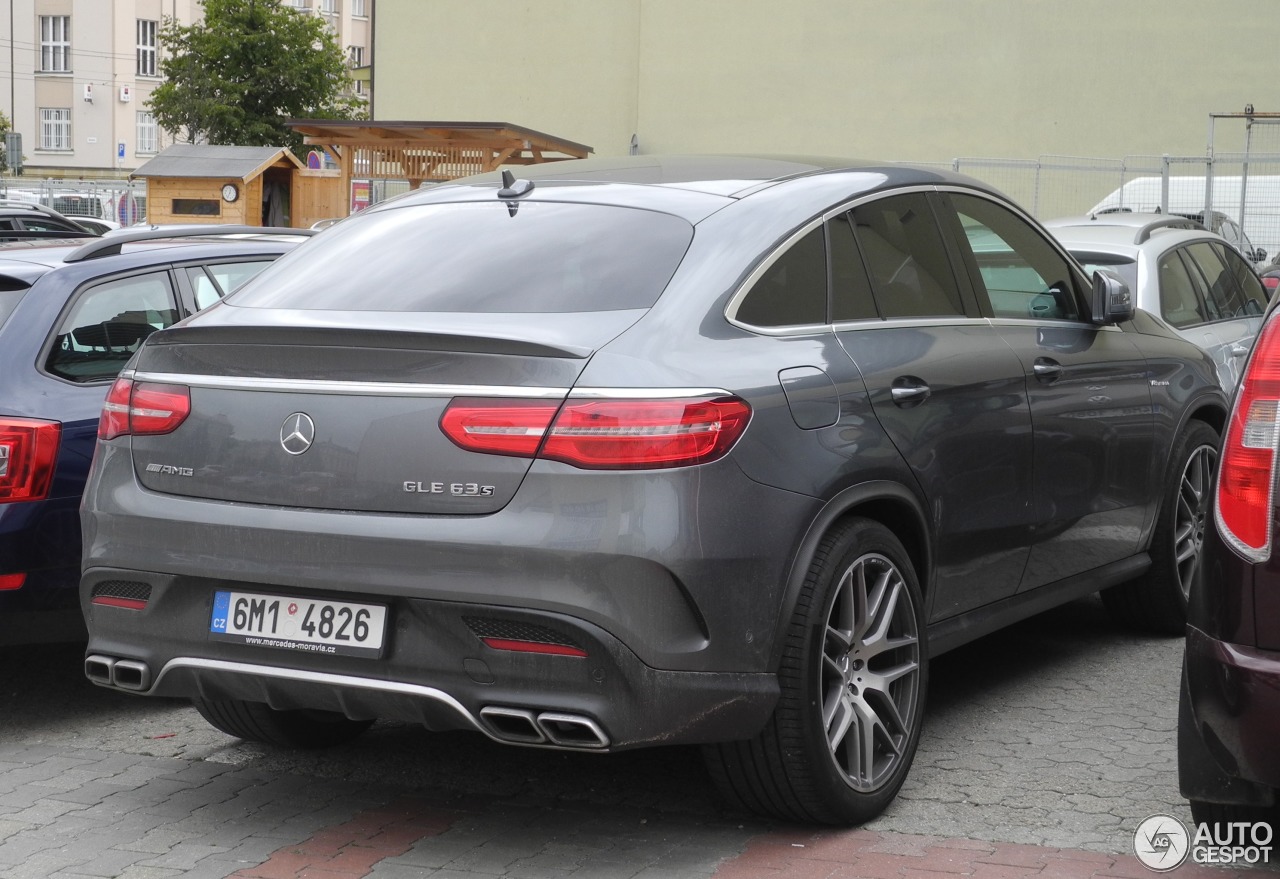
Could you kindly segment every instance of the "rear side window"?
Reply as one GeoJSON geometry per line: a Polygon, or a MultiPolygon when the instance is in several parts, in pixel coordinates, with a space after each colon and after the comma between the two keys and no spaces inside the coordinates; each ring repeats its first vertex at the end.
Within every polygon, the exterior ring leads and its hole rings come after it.
{"type": "Polygon", "coordinates": [[[1256,306],[1252,306],[1239,285],[1236,275],[1226,263],[1230,256],[1226,249],[1206,242],[1189,245],[1186,249],[1187,254],[1199,268],[1208,286],[1207,297],[1210,320],[1222,320],[1262,313],[1256,306]]]}
{"type": "Polygon", "coordinates": [[[826,322],[827,272],[823,227],[820,225],[796,242],[775,260],[753,286],[736,312],[736,319],[755,327],[777,327],[821,324],[826,322]]]}
{"type": "Polygon", "coordinates": [[[1254,269],[1233,249],[1216,246],[1234,277],[1241,294],[1240,306],[1244,315],[1260,315],[1265,311],[1267,303],[1266,293],[1254,269]]]}
{"type": "Polygon", "coordinates": [[[876,302],[884,318],[896,318],[962,315],[963,311],[960,295],[934,214],[923,192],[885,198],[856,207],[852,212],[857,242],[871,279],[876,302]]]}
{"type": "Polygon", "coordinates": [[[271,260],[260,260],[251,262],[214,264],[202,267],[198,266],[188,267],[186,271],[192,286],[197,309],[203,309],[223,298],[270,265],[271,260]]]}
{"type": "Polygon", "coordinates": [[[82,290],[60,326],[45,365],[48,372],[71,381],[84,382],[109,379],[119,372],[146,338],[154,331],[171,325],[178,320],[177,306],[167,272],[153,272],[107,282],[82,290]]]}
{"type": "Polygon", "coordinates": [[[659,212],[610,206],[532,202],[506,203],[495,198],[492,202],[408,206],[363,214],[340,224],[273,264],[228,302],[243,307],[400,312],[539,313],[594,312],[652,307],[682,259],[693,236],[693,226],[681,218],[659,212]]]}

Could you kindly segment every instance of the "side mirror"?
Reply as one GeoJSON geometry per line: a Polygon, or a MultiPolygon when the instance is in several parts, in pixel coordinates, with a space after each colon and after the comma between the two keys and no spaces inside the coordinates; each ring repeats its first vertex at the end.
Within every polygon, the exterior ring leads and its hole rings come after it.
{"type": "Polygon", "coordinates": [[[1134,316],[1135,308],[1131,292],[1123,279],[1112,271],[1100,268],[1095,271],[1092,278],[1091,316],[1094,324],[1107,325],[1129,320],[1134,316]]]}
{"type": "Polygon", "coordinates": [[[1253,252],[1251,258],[1254,263],[1261,263],[1265,261],[1268,255],[1266,250],[1262,248],[1256,248],[1253,252]]]}

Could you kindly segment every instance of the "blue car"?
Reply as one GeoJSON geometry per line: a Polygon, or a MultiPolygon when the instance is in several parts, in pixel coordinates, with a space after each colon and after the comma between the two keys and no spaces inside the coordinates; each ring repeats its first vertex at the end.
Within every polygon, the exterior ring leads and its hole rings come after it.
{"type": "Polygon", "coordinates": [[[86,637],[78,600],[81,542],[78,509],[92,455],[105,394],[119,372],[146,336],[214,303],[312,233],[304,230],[268,230],[244,227],[206,226],[131,231],[104,238],[69,240],[38,239],[0,245],[0,645],[77,640],[86,637]]]}

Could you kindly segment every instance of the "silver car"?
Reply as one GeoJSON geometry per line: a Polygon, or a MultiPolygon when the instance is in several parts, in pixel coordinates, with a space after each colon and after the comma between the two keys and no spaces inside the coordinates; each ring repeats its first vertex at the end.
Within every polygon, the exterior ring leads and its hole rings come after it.
{"type": "Polygon", "coordinates": [[[1254,269],[1223,237],[1208,231],[1192,219],[1155,213],[1120,212],[1046,221],[1045,226],[1089,270],[1107,267],[1125,279],[1134,295],[1137,307],[1159,316],[1186,338],[1211,353],[1224,389],[1230,390],[1236,386],[1244,360],[1259,329],[1268,296],[1254,269]]]}

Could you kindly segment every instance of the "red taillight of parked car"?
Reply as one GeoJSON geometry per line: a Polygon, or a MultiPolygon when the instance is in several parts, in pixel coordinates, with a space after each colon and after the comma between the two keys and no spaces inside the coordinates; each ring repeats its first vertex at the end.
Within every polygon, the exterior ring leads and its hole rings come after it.
{"type": "Polygon", "coordinates": [[[1272,525],[1272,493],[1278,452],[1280,448],[1280,322],[1271,319],[1262,330],[1235,399],[1220,462],[1215,512],[1220,533],[1231,547],[1249,560],[1262,561],[1270,556],[1272,525]]]}
{"type": "Polygon", "coordinates": [[[61,423],[42,420],[4,417],[0,419],[0,504],[7,503],[42,500],[48,496],[54,471],[61,438],[61,423]]]}
{"type": "Polygon", "coordinates": [[[1272,297],[1280,286],[1280,276],[1272,275],[1266,275],[1261,278],[1263,284],[1267,292],[1268,298],[1272,297]]]}
{"type": "Polygon", "coordinates": [[[649,469],[679,467],[710,462],[722,457],[740,437],[750,418],[750,406],[737,397],[627,400],[570,400],[560,407],[540,401],[457,399],[450,404],[441,420],[442,430],[458,445],[472,451],[556,460],[584,469],[649,469]]]}
{"type": "Polygon", "coordinates": [[[190,391],[186,386],[146,382],[136,382],[127,378],[119,378],[112,386],[107,395],[99,422],[98,438],[107,440],[126,435],[154,435],[170,433],[183,423],[191,411],[190,391]]]}

